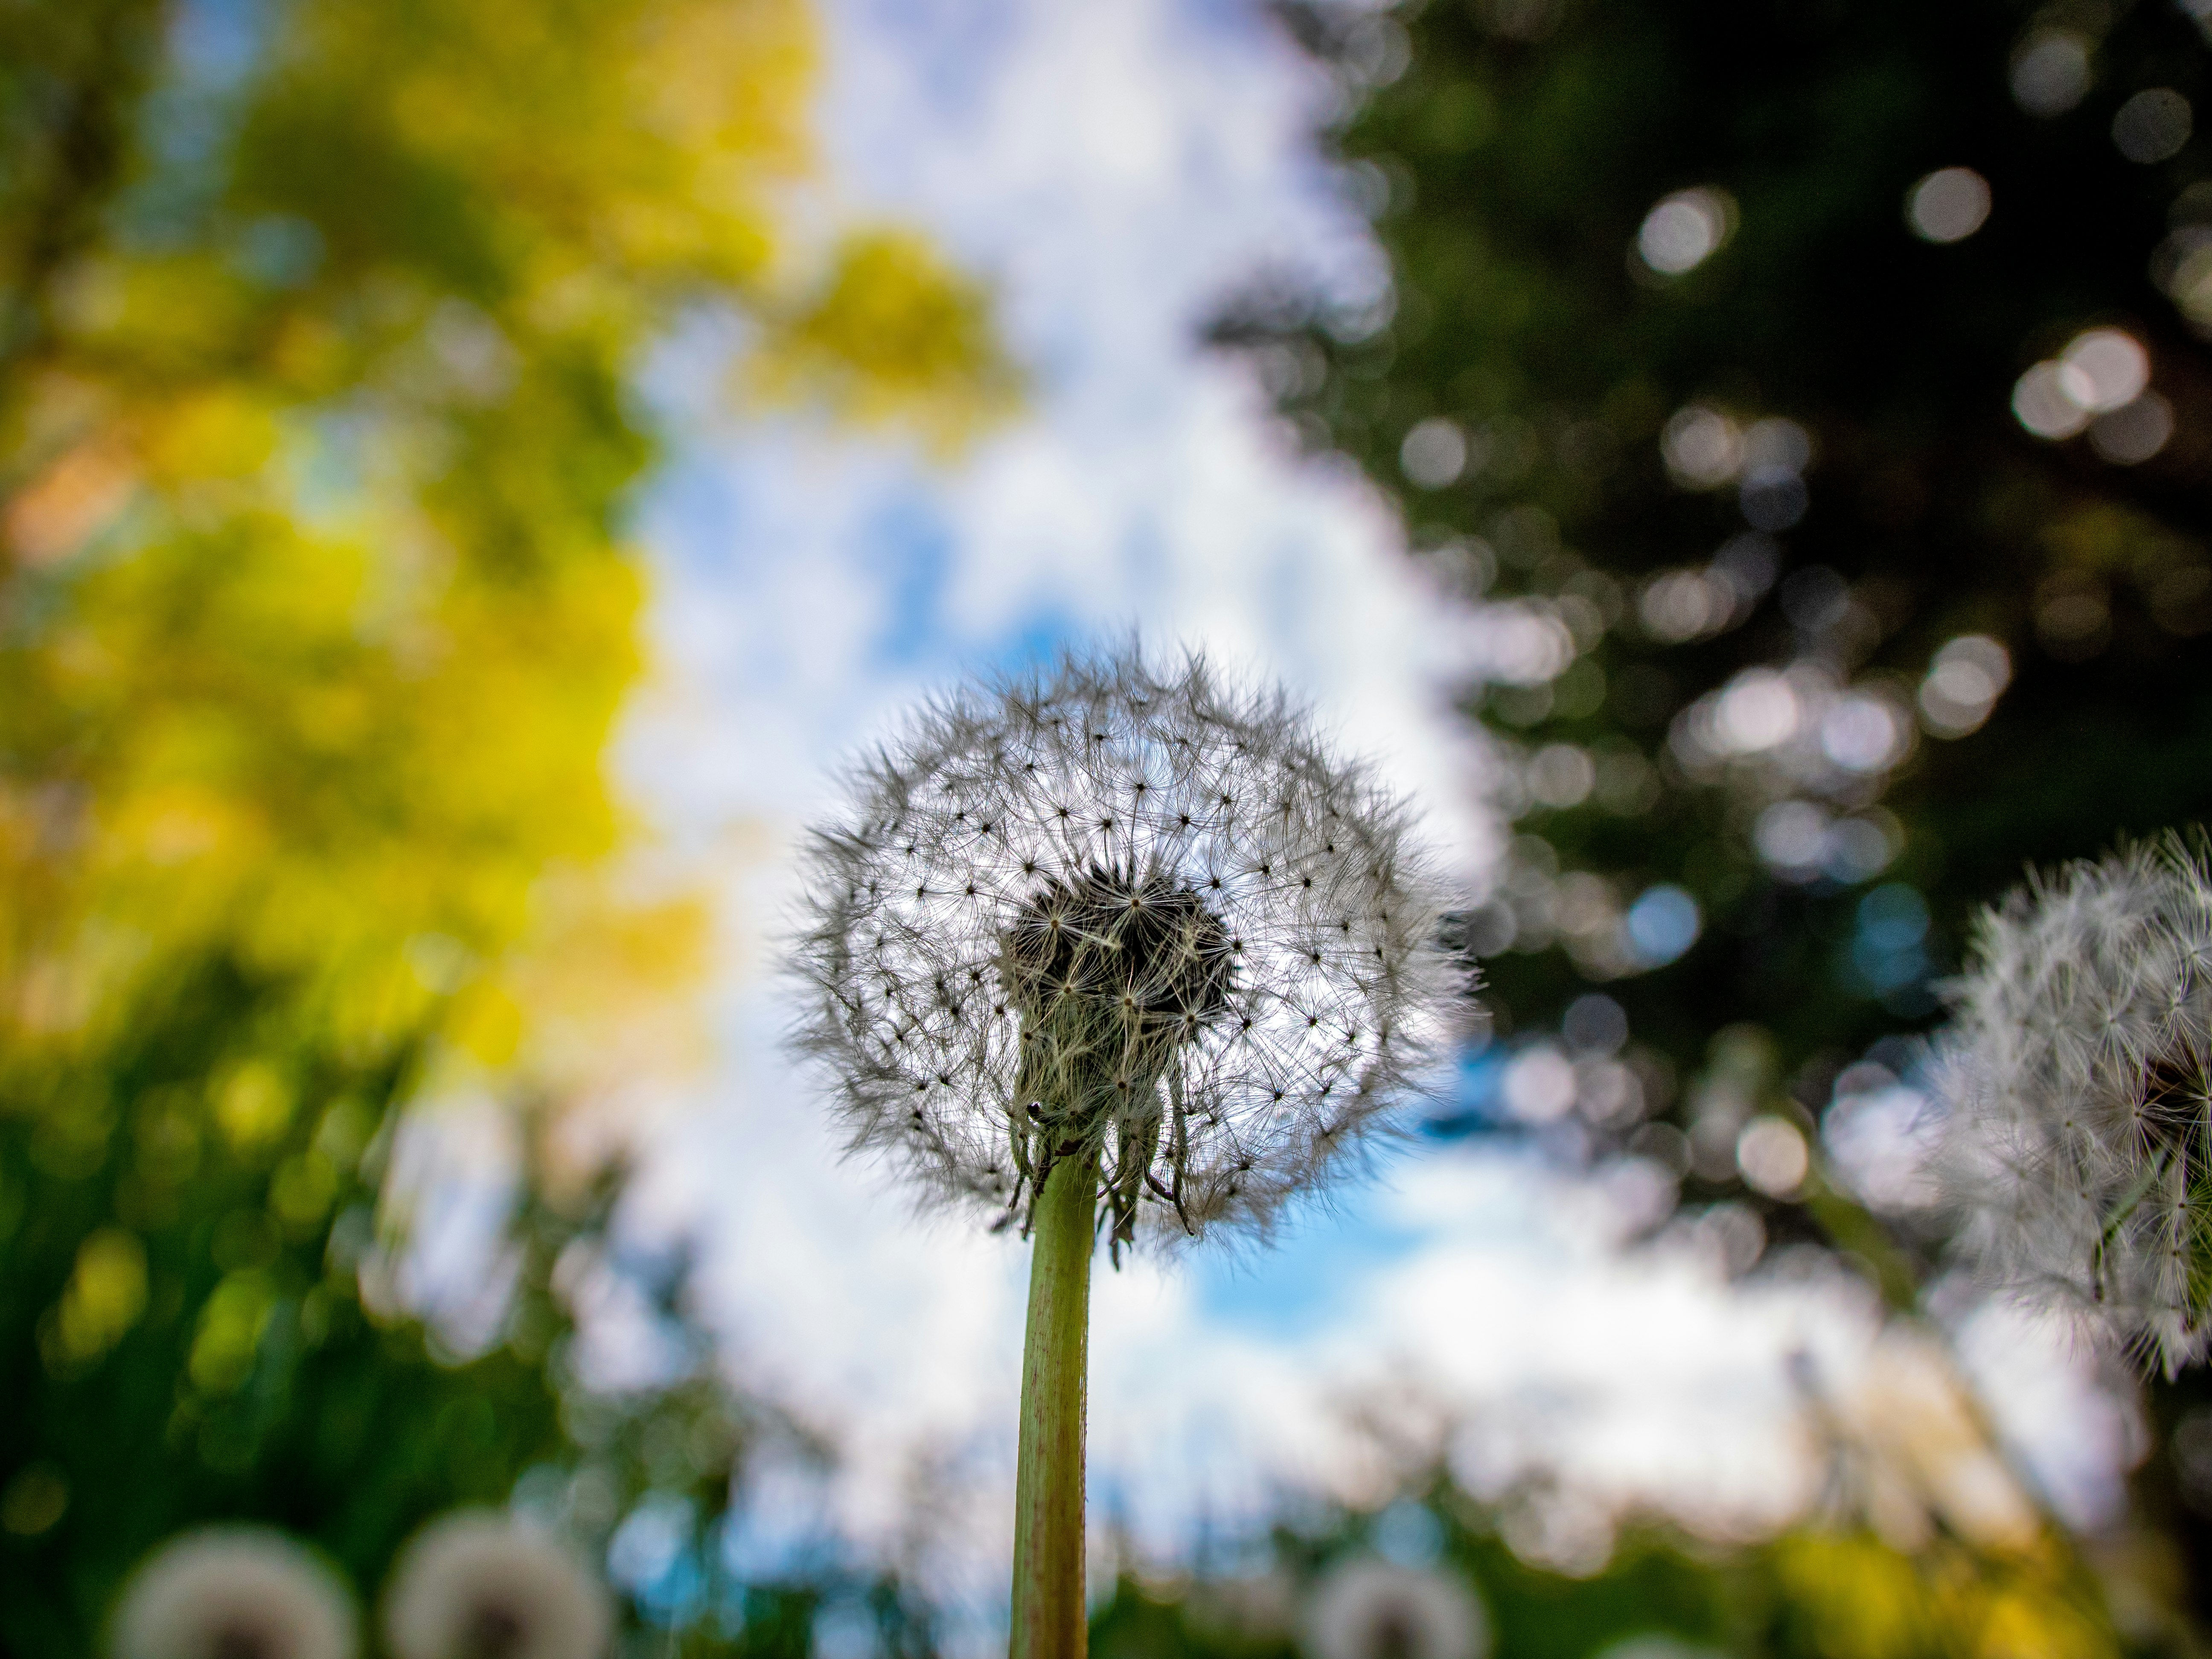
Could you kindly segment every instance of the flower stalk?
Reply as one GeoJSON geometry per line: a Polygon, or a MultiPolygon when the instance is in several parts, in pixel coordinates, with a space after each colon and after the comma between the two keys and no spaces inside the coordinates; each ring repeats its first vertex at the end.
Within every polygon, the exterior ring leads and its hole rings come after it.
{"type": "Polygon", "coordinates": [[[1163,674],[1133,651],[1068,658],[1056,672],[958,690],[926,710],[853,776],[847,808],[817,831],[808,861],[810,924],[791,957],[811,992],[795,1042],[828,1073],[851,1149],[890,1155],[927,1198],[969,1209],[1034,1241],[1020,1425],[1011,1651],[1014,1659],[1078,1659],[1085,1653],[1084,1437],[1091,1258],[1102,1231],[1115,1266],[1124,1249],[1179,1249],[1209,1236],[1266,1237],[1279,1215],[1349,1164],[1401,1101],[1426,1089],[1449,1043],[1468,979],[1437,937],[1443,897],[1407,833],[1407,809],[1358,766],[1340,763],[1285,694],[1224,688],[1196,658],[1163,674]]]}
{"type": "Polygon", "coordinates": [[[1031,1270],[1021,1395],[1010,1659],[1082,1659],[1087,1646],[1085,1571],[1085,1434],[1089,1291],[1095,1232],[1097,1162],[1095,1152],[1060,1159],[1047,1176],[1033,1212],[1031,1270]]]}

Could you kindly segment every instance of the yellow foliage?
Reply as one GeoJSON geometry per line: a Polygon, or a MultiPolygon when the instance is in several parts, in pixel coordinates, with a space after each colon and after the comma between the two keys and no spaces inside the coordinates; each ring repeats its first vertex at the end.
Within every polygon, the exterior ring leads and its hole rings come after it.
{"type": "MultiPolygon", "coordinates": [[[[611,1087],[699,1052],[690,994],[707,958],[704,903],[680,881],[638,885],[635,830],[606,780],[606,738],[641,665],[642,574],[621,522],[653,446],[629,385],[642,355],[692,307],[734,307],[757,321],[763,382],[861,419],[912,418],[941,438],[1005,406],[1012,385],[980,295],[911,235],[856,235],[818,295],[794,306],[776,286],[785,216],[810,177],[818,30],[805,0],[302,0],[268,12],[268,33],[221,108],[228,148],[163,146],[160,102],[119,106],[115,177],[71,174],[46,153],[0,138],[0,289],[27,323],[0,349],[0,1081],[89,1067],[129,1030],[134,1000],[217,963],[251,988],[258,1011],[206,1080],[204,1109],[234,1146],[273,1146],[298,1108],[290,1054],[325,1048],[356,1062],[420,1052],[441,1066],[526,1073],[536,1095],[611,1087]],[[43,214],[75,237],[40,264],[15,231],[43,214]]],[[[0,17],[0,50],[42,62],[57,94],[113,64],[68,32],[0,17]]],[[[211,1389],[234,1374],[252,1288],[240,1280],[202,1323],[192,1373],[211,1389]]],[[[288,1224],[308,1225],[328,1202],[324,1164],[282,1162],[272,1202],[288,1224]]],[[[72,1355],[108,1327],[65,1302],[56,1339],[72,1355]]],[[[71,1098],[43,1083],[9,1099],[71,1098]]]]}
{"type": "Polygon", "coordinates": [[[249,1268],[226,1274],[202,1306],[186,1367],[187,1374],[198,1387],[211,1395],[234,1392],[250,1376],[258,1346],[276,1302],[276,1290],[264,1273],[249,1268]]]}
{"type": "Polygon", "coordinates": [[[283,1163],[276,1171],[270,1186],[270,1209],[289,1231],[305,1233],[320,1221],[328,1211],[337,1188],[338,1173],[328,1158],[312,1149],[283,1163]]]}
{"type": "Polygon", "coordinates": [[[50,1529],[67,1510],[70,1492],[65,1474],[57,1465],[44,1462],[29,1465],[12,1479],[0,1496],[0,1527],[20,1537],[33,1537],[50,1529]]]}
{"type": "Polygon", "coordinates": [[[1773,1546],[1776,1571],[1787,1600],[1803,1617],[1806,1644],[1826,1659],[2117,1659],[2118,1649],[2108,1621],[2098,1614],[2090,1589],[2047,1549],[2000,1557],[1947,1541],[1912,1553],[1894,1548],[1869,1533],[1814,1531],[1792,1534],[1773,1546]]]}
{"type": "Polygon", "coordinates": [[[274,1140],[289,1127],[295,1107],[295,1094],[289,1084],[272,1065],[258,1060],[243,1064],[217,1082],[213,1100],[215,1119],[234,1146],[246,1150],[274,1140]]]}
{"type": "Polygon", "coordinates": [[[278,433],[274,411],[267,401],[239,387],[215,386],[178,399],[150,422],[144,449],[145,467],[155,481],[180,484],[217,477],[240,477],[252,474],[269,459],[278,433]]]}
{"type": "Polygon", "coordinates": [[[104,1228],[91,1234],[79,1249],[74,1268],[47,1332],[46,1357],[49,1368],[64,1374],[88,1364],[115,1345],[137,1322],[146,1306],[148,1279],[145,1249],[137,1237],[117,1228],[104,1228]]]}
{"type": "Polygon", "coordinates": [[[851,236],[839,247],[829,277],[806,302],[793,308],[746,368],[754,392],[773,401],[817,398],[842,417],[872,423],[925,415],[927,430],[940,445],[957,443],[1006,412],[1019,393],[1018,378],[994,345],[988,298],[979,285],[948,267],[928,244],[910,234],[877,230],[851,236]]]}

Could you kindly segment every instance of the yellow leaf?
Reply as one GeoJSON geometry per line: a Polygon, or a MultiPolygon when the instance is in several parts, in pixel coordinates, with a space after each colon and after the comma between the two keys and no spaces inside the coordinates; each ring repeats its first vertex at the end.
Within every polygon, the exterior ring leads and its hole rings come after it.
{"type": "Polygon", "coordinates": [[[148,1279],[144,1247],[134,1235],[112,1226],[94,1232],[80,1246],[73,1270],[60,1300],[54,1328],[58,1357],[65,1369],[81,1368],[106,1352],[137,1322],[146,1305],[148,1279]]]}
{"type": "Polygon", "coordinates": [[[295,1099],[290,1085],[272,1065],[255,1060],[235,1067],[217,1085],[213,1103],[216,1120],[233,1145],[243,1150],[272,1141],[289,1126],[295,1099]]]}

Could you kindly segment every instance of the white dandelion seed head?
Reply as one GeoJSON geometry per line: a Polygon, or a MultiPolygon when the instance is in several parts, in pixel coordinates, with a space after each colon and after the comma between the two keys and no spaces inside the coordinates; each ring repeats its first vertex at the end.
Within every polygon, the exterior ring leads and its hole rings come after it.
{"type": "Polygon", "coordinates": [[[123,1592],[111,1631],[115,1659],[353,1659],[358,1649],[357,1620],[352,1598],[337,1574],[299,1543],[274,1530],[250,1526],[220,1526],[188,1532],[163,1544],[137,1569],[123,1592]]]}
{"type": "Polygon", "coordinates": [[[2170,1376],[2212,1346],[2212,878],[2203,848],[2172,836],[2037,878],[1980,921],[1952,1025],[1939,1042],[1933,1075],[1949,1115],[1941,1167],[1959,1218],[1960,1249],[1990,1283],[2066,1318],[2087,1334],[2158,1362],[2170,1376]]]}
{"type": "Polygon", "coordinates": [[[1405,1566],[1375,1559],[1354,1559],[1331,1568],[1316,1588],[1307,1621],[1307,1650],[1314,1659],[1485,1659],[1491,1647],[1490,1622],[1473,1590],[1457,1577],[1435,1569],[1405,1566]]]}
{"type": "Polygon", "coordinates": [[[1284,696],[1227,687],[1196,657],[1162,673],[1133,650],[1065,660],[1055,672],[963,690],[921,711],[902,737],[855,773],[844,815],[814,836],[806,881],[809,925],[791,957],[810,994],[797,1044],[825,1073],[852,1147],[889,1153],[930,1197],[1022,1219],[1056,1159],[1096,1155],[1114,1245],[1267,1225],[1429,1078],[1465,984],[1438,944],[1439,893],[1407,834],[1405,808],[1325,749],[1309,717],[1284,696]]]}
{"type": "Polygon", "coordinates": [[[544,1533],[496,1510],[460,1510],[437,1519],[416,1535],[397,1560],[383,1608],[386,1641],[397,1659],[600,1659],[610,1639],[613,1621],[607,1593],[598,1577],[572,1553],[544,1533]]]}

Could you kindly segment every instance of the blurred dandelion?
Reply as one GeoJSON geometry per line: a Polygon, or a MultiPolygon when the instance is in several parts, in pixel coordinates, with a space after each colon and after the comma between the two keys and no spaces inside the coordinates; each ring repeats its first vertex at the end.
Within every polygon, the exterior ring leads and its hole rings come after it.
{"type": "Polygon", "coordinates": [[[2037,878],[1981,919],[1954,1023],[1939,1046],[1936,1085],[1950,1109],[1943,1168],[1962,1220],[1961,1247],[1990,1279],[2172,1373],[2204,1356],[2212,1331],[2212,880],[2203,844],[2172,836],[2037,878]]]}
{"type": "Polygon", "coordinates": [[[1082,1431],[1090,1259],[1101,1230],[1117,1263],[1122,1247],[1240,1230],[1262,1235],[1289,1200],[1314,1188],[1427,1072],[1455,1003],[1448,956],[1434,943],[1440,902],[1407,837],[1404,808],[1327,750],[1308,717],[1285,696],[1225,689],[1197,658],[1163,675],[1130,650],[1064,660],[1055,673],[963,690],[921,712],[899,741],[859,771],[843,819],[817,832],[808,863],[810,926],[793,953],[811,998],[797,1042],[829,1075],[852,1148],[890,1153],[928,1199],[979,1208],[1034,1237],[1018,1485],[1013,1650],[1018,1658],[1082,1651],[1082,1431]]]}
{"type": "Polygon", "coordinates": [[[238,1526],[210,1528],[182,1534],[165,1544],[138,1568],[124,1591],[113,1623],[113,1650],[118,1659],[353,1659],[359,1641],[353,1599],[337,1576],[302,1547],[271,1529],[238,1526]]]}
{"type": "Polygon", "coordinates": [[[397,1659],[600,1659],[611,1635],[611,1616],[605,1591],[596,1577],[556,1540],[496,1510],[455,1511],[429,1524],[408,1545],[395,1566],[383,1610],[386,1639],[397,1659]]]}
{"type": "Polygon", "coordinates": [[[1314,1593],[1308,1620],[1308,1650],[1313,1659],[1484,1659],[1491,1646],[1489,1620],[1473,1591],[1458,1578],[1436,1569],[1398,1565],[1380,1559],[1359,1559],[1339,1564],[1322,1578],[1314,1593]]]}

